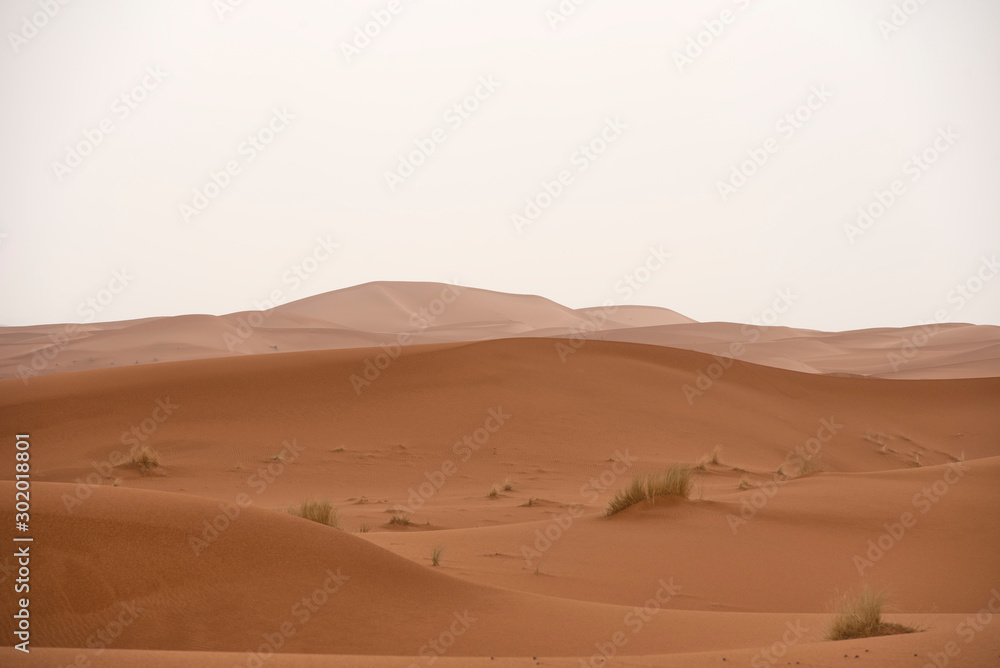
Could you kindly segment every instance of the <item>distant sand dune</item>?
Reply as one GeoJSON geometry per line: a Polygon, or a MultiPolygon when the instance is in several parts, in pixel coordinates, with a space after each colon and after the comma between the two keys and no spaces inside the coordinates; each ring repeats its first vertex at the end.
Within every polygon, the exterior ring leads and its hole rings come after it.
{"type": "Polygon", "coordinates": [[[592,338],[683,348],[809,373],[844,374],[900,378],[1000,377],[1000,327],[953,324],[831,333],[808,330],[723,323],[699,323],[665,308],[626,305],[573,310],[537,296],[508,294],[444,284],[379,282],[366,284],[282,304],[267,312],[243,312],[222,316],[197,315],[82,325],[67,338],[65,325],[0,328],[0,378],[30,376],[30,369],[42,374],[136,364],[264,353],[482,340],[513,337],[592,338]],[[49,360],[39,351],[48,347],[49,360]]]}

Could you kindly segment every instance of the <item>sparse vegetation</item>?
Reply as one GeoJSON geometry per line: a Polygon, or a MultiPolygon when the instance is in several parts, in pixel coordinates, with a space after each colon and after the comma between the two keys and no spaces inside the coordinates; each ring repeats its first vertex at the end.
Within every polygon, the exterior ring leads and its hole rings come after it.
{"type": "Polygon", "coordinates": [[[813,457],[804,460],[799,468],[798,475],[801,476],[814,472],[821,471],[821,467],[817,459],[813,457]]]}
{"type": "Polygon", "coordinates": [[[525,505],[527,507],[531,507],[537,504],[539,500],[537,497],[530,497],[525,505]]]}
{"type": "Polygon", "coordinates": [[[135,448],[131,451],[129,463],[137,468],[142,475],[147,474],[159,466],[159,458],[158,454],[145,445],[139,448],[135,448]]]}
{"type": "Polygon", "coordinates": [[[609,503],[604,512],[604,516],[610,516],[643,501],[652,503],[657,497],[666,496],[679,496],[683,498],[688,498],[691,492],[694,478],[692,469],[688,467],[675,465],[663,472],[634,477],[629,485],[618,491],[609,503]]]}
{"type": "Polygon", "coordinates": [[[827,640],[841,640],[899,634],[914,633],[917,629],[899,624],[886,622],[882,618],[882,609],[889,595],[883,590],[877,590],[866,584],[857,595],[845,595],[840,602],[827,633],[827,640]]]}
{"type": "Polygon", "coordinates": [[[359,526],[358,531],[360,533],[366,533],[370,531],[370,527],[367,523],[363,523],[359,526]]]}
{"type": "Polygon", "coordinates": [[[413,522],[407,515],[400,513],[396,513],[390,518],[389,523],[390,525],[407,526],[413,526],[413,522]]]}
{"type": "Polygon", "coordinates": [[[861,437],[880,446],[885,446],[885,434],[877,432],[864,432],[861,437]]]}
{"type": "Polygon", "coordinates": [[[270,458],[271,461],[283,461],[285,457],[285,450],[282,450],[270,458]]]}
{"type": "Polygon", "coordinates": [[[336,528],[340,530],[341,527],[337,511],[327,499],[316,500],[310,499],[302,502],[297,506],[293,506],[287,510],[287,512],[298,517],[336,528]]]}
{"type": "Polygon", "coordinates": [[[502,486],[502,491],[513,491],[513,481],[508,477],[504,482],[502,486]]]}
{"type": "Polygon", "coordinates": [[[751,481],[747,476],[743,476],[740,481],[738,486],[739,490],[744,490],[749,489],[752,485],[751,481]]]}
{"type": "Polygon", "coordinates": [[[710,454],[702,456],[698,462],[696,467],[699,471],[704,472],[707,470],[709,464],[716,466],[721,466],[719,447],[715,446],[710,454]]]}
{"type": "Polygon", "coordinates": [[[488,498],[495,498],[499,497],[500,488],[495,482],[491,487],[488,493],[488,498]]]}
{"type": "Polygon", "coordinates": [[[440,561],[444,550],[444,546],[438,546],[433,549],[432,556],[432,564],[435,568],[440,565],[440,561]]]}

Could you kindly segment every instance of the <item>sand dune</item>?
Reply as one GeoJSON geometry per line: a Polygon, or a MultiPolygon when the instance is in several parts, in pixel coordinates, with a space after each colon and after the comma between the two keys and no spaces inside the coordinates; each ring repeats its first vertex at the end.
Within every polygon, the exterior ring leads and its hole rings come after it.
{"type": "MultiPolygon", "coordinates": [[[[81,655],[99,665],[254,665],[252,653],[281,645],[265,665],[430,665],[430,640],[453,633],[435,665],[600,665],[608,646],[629,665],[834,665],[858,655],[858,666],[922,666],[955,641],[961,665],[986,666],[1000,657],[1000,625],[985,623],[966,643],[967,617],[1000,605],[996,561],[1000,531],[990,512],[1000,501],[1000,378],[992,374],[996,327],[943,326],[914,359],[926,379],[883,379],[885,354],[911,333],[890,329],[837,334],[765,328],[741,356],[723,357],[742,326],[693,322],[663,310],[624,309],[599,332],[579,329],[596,311],[574,311],[544,300],[472,291],[464,310],[441,316],[399,347],[391,346],[419,303],[444,287],[426,283],[416,292],[382,285],[366,311],[371,285],[333,296],[334,310],[320,297],[288,304],[231,355],[222,340],[243,315],[171,317],[92,327],[55,359],[61,364],[84,351],[115,366],[0,380],[0,422],[7,433],[31,433],[33,665],[67,665],[81,655]],[[890,618],[924,629],[915,635],[822,643],[833,599],[866,581],[891,591],[890,618]],[[607,500],[633,476],[676,463],[696,466],[694,494],[602,517],[607,500]],[[287,515],[285,507],[308,498],[329,498],[338,509],[340,530],[287,515]],[[139,444],[158,452],[160,465],[145,474],[124,459],[139,444]],[[307,615],[298,602],[314,594],[325,602],[307,615]],[[129,623],[105,643],[99,636],[124,617],[129,623]],[[441,565],[431,566],[431,553],[442,546],[441,565]]],[[[46,327],[3,332],[8,363],[45,337],[46,327]]],[[[14,508],[7,500],[0,510],[9,544],[14,508]]],[[[10,635],[14,601],[9,595],[0,605],[10,635]]],[[[0,494],[13,500],[13,475],[4,473],[0,494]]],[[[0,663],[14,662],[14,650],[2,650],[0,663]]],[[[0,558],[4,580],[14,571],[0,558]]]]}
{"type": "Polygon", "coordinates": [[[28,381],[37,375],[135,364],[281,352],[470,341],[517,337],[572,338],[575,342],[596,339],[675,347],[801,372],[903,378],[959,378],[1000,376],[1000,328],[952,323],[834,333],[788,328],[726,323],[698,323],[666,308],[620,305],[573,310],[538,296],[508,294],[444,284],[375,282],[278,305],[266,311],[245,311],[222,316],[203,315],[145,319],[126,322],[0,328],[0,378],[18,377],[28,381]]]}

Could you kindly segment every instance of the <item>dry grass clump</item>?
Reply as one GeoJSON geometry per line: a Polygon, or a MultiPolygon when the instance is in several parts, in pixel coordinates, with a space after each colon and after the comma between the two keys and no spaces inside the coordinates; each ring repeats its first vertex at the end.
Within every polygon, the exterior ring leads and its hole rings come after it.
{"type": "Polygon", "coordinates": [[[488,493],[488,498],[495,498],[499,497],[500,491],[500,487],[498,484],[494,483],[491,487],[488,493]]]}
{"type": "Polygon", "coordinates": [[[693,486],[693,471],[689,467],[675,465],[663,472],[634,477],[627,487],[618,491],[609,503],[604,512],[604,516],[610,516],[643,501],[652,502],[659,496],[679,496],[688,499],[693,486]]]}
{"type": "Polygon", "coordinates": [[[812,457],[804,460],[800,465],[798,472],[798,476],[802,476],[814,472],[822,471],[822,467],[816,458],[812,457]]]}
{"type": "Polygon", "coordinates": [[[302,502],[297,506],[290,507],[287,512],[298,517],[336,528],[341,528],[337,512],[329,500],[325,499],[320,500],[310,499],[302,502]]]}
{"type": "Polygon", "coordinates": [[[513,491],[513,481],[508,477],[504,482],[502,486],[502,491],[509,491],[507,492],[513,491]]]}
{"type": "Polygon", "coordinates": [[[744,490],[749,489],[752,485],[751,481],[747,476],[743,476],[739,483],[738,490],[744,490]]]}
{"type": "Polygon", "coordinates": [[[699,471],[703,472],[707,471],[708,465],[721,466],[720,451],[717,445],[710,454],[701,457],[696,466],[699,471]]]}
{"type": "Polygon", "coordinates": [[[397,513],[392,516],[389,521],[389,525],[408,526],[413,526],[412,520],[406,515],[401,513],[397,513]]]}
{"type": "Polygon", "coordinates": [[[440,565],[441,557],[444,551],[444,546],[438,546],[433,549],[432,556],[432,565],[436,567],[440,565]]]}
{"type": "Polygon", "coordinates": [[[827,640],[840,640],[910,633],[916,632],[917,629],[899,624],[882,621],[882,609],[888,598],[888,594],[883,590],[877,590],[866,584],[858,594],[843,596],[828,629],[827,640]]]}
{"type": "Polygon", "coordinates": [[[143,476],[159,466],[159,458],[158,454],[147,446],[144,445],[139,448],[133,449],[130,454],[129,464],[136,467],[143,476]]]}

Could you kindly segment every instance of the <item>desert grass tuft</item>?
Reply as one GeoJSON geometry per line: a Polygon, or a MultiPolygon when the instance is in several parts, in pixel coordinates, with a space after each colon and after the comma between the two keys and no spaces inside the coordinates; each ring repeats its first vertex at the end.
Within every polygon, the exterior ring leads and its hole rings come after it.
{"type": "Polygon", "coordinates": [[[502,486],[502,491],[509,491],[507,492],[513,491],[513,481],[508,477],[504,482],[502,486]]]}
{"type": "Polygon", "coordinates": [[[359,526],[358,531],[358,533],[367,533],[370,531],[370,527],[367,523],[363,523],[359,526]]]}
{"type": "Polygon", "coordinates": [[[495,498],[499,497],[500,491],[500,487],[498,484],[494,483],[491,487],[489,491],[487,496],[490,498],[495,498]]]}
{"type": "Polygon", "coordinates": [[[804,460],[799,467],[798,476],[802,476],[809,473],[821,471],[822,469],[819,462],[816,458],[811,457],[804,460]]]}
{"type": "Polygon", "coordinates": [[[287,512],[298,517],[312,521],[335,528],[340,529],[341,527],[337,511],[332,505],[330,501],[326,499],[317,500],[313,499],[309,499],[301,502],[298,506],[293,506],[288,509],[287,512]]]}
{"type": "Polygon", "coordinates": [[[717,446],[715,446],[710,456],[709,462],[716,466],[721,466],[720,453],[720,448],[717,446]]]}
{"type": "Polygon", "coordinates": [[[159,466],[159,455],[144,444],[141,448],[136,448],[131,451],[130,456],[129,463],[138,468],[139,472],[144,475],[147,474],[159,466]]]}
{"type": "Polygon", "coordinates": [[[688,498],[692,490],[694,477],[692,469],[688,467],[675,465],[663,472],[637,476],[623,489],[618,490],[604,511],[604,516],[611,516],[643,501],[652,502],[659,496],[679,496],[683,498],[688,498]]]}
{"type": "Polygon", "coordinates": [[[413,526],[413,522],[407,515],[400,513],[396,513],[390,518],[389,523],[390,525],[407,526],[413,526]]]}
{"type": "Polygon", "coordinates": [[[752,485],[751,481],[747,476],[743,476],[740,481],[738,486],[739,490],[744,490],[749,489],[752,485]]]}
{"type": "Polygon", "coordinates": [[[436,567],[440,565],[440,561],[444,551],[444,546],[438,546],[433,549],[432,556],[432,565],[436,567]]]}
{"type": "Polygon", "coordinates": [[[827,631],[827,640],[842,640],[917,632],[917,629],[899,624],[886,622],[882,618],[882,610],[888,598],[888,594],[883,590],[877,590],[867,584],[856,594],[843,596],[827,631]]]}
{"type": "Polygon", "coordinates": [[[703,472],[708,471],[708,465],[721,466],[720,451],[718,446],[715,446],[710,454],[704,455],[700,458],[695,467],[698,471],[703,472]]]}

